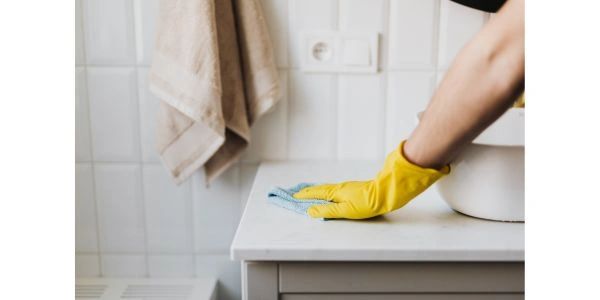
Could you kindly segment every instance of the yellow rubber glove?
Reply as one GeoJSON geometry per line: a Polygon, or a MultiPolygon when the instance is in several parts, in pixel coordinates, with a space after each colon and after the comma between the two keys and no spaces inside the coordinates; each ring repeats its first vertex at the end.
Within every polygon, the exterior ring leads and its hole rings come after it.
{"type": "Polygon", "coordinates": [[[295,199],[321,199],[336,202],[331,204],[310,206],[307,213],[314,218],[331,218],[364,219],[387,213],[402,207],[426,189],[442,176],[450,172],[450,167],[446,166],[439,170],[423,168],[413,164],[404,157],[402,152],[404,140],[398,148],[388,155],[383,168],[377,175],[375,179],[367,181],[350,181],[337,184],[327,184],[308,187],[294,194],[295,199]]]}
{"type": "Polygon", "coordinates": [[[525,94],[523,93],[515,102],[513,105],[513,107],[525,108],[525,94]]]}

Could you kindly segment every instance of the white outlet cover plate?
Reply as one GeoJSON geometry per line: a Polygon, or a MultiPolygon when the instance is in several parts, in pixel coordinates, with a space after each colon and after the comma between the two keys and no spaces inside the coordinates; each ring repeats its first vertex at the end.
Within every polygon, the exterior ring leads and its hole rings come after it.
{"type": "Polygon", "coordinates": [[[327,31],[304,31],[300,33],[301,61],[301,70],[307,72],[342,73],[376,73],[378,70],[379,36],[379,32],[355,32],[327,31]]]}

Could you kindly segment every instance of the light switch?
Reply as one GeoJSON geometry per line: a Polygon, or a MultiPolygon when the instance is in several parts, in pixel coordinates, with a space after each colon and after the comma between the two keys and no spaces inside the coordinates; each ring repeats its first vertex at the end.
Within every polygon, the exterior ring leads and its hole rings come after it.
{"type": "Polygon", "coordinates": [[[342,55],[342,62],[344,65],[359,66],[370,66],[370,52],[368,40],[350,39],[343,40],[342,55]]]}
{"type": "Polygon", "coordinates": [[[378,44],[379,33],[375,32],[350,32],[328,31],[305,31],[300,34],[300,49],[299,53],[304,53],[301,57],[301,70],[306,72],[347,73],[376,73],[378,66],[378,44]]]}

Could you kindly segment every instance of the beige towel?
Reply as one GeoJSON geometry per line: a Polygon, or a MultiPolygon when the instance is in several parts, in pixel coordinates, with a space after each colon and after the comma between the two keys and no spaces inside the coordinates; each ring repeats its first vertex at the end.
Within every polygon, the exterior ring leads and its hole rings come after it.
{"type": "Polygon", "coordinates": [[[271,43],[259,0],[161,0],[155,49],[149,80],[151,91],[162,100],[159,110],[157,132],[157,147],[162,160],[178,185],[203,165],[208,183],[237,160],[250,141],[250,125],[263,114],[271,109],[279,99],[279,89],[278,76],[271,43]]]}

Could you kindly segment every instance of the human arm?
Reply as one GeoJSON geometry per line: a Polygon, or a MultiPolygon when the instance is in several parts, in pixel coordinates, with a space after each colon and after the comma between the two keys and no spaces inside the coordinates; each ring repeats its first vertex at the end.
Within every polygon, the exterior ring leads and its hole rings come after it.
{"type": "Polygon", "coordinates": [[[449,163],[458,152],[505,112],[524,89],[524,0],[509,0],[501,9],[467,45],[459,53],[431,100],[419,124],[405,144],[404,151],[406,158],[418,165],[425,167],[439,168],[449,163]]]}
{"type": "Polygon", "coordinates": [[[506,111],[522,91],[524,84],[524,0],[509,0],[494,18],[461,50],[432,99],[425,112],[419,125],[409,139],[387,156],[384,166],[374,179],[365,181],[351,181],[305,188],[294,196],[301,199],[324,199],[334,202],[331,204],[311,206],[307,211],[310,216],[322,218],[342,218],[361,219],[383,214],[402,207],[441,177],[449,172],[448,163],[460,150],[506,111]]]}

